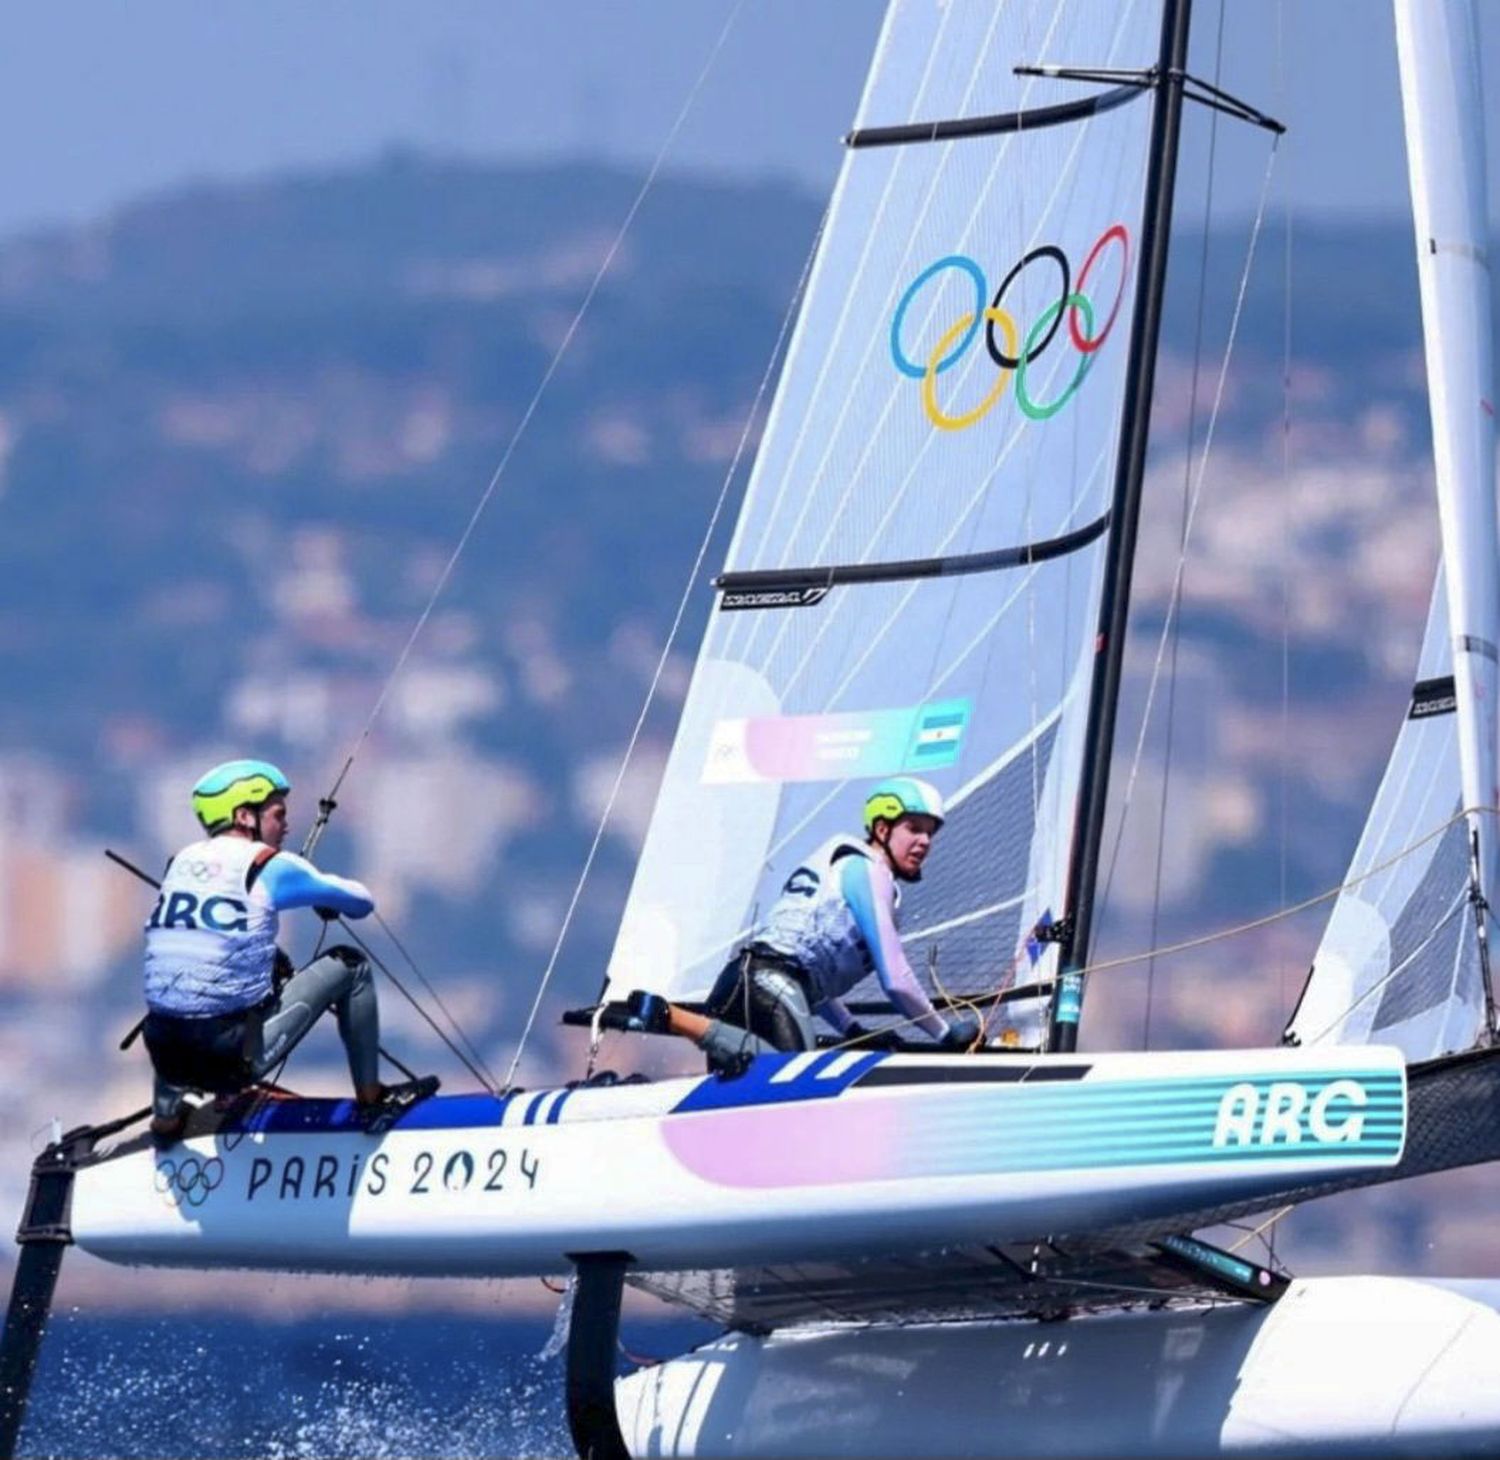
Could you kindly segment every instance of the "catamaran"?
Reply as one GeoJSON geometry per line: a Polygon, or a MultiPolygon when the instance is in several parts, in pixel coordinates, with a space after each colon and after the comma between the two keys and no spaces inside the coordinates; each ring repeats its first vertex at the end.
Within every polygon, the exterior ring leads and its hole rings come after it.
{"type": "MultiPolygon", "coordinates": [[[[0,1364],[0,1451],[12,1452],[63,1252],[70,1243],[116,1263],[460,1276],[574,1275],[566,1405],[579,1454],[1169,1453],[1500,1446],[1500,1291],[1394,1279],[1297,1280],[1194,1235],[1212,1224],[1337,1192],[1500,1158],[1500,1079],[1487,936],[1494,877],[1500,626],[1483,152],[1472,11],[1464,0],[1396,0],[1444,551],[1410,710],[1284,1044],[1270,1049],[1136,1053],[1080,1052],[1183,113],[1190,100],[1277,135],[1277,121],[1188,72],[1189,0],[893,0],[884,24],[599,1001],[569,1017],[594,1032],[627,1026],[631,993],[700,1002],[807,847],[847,829],[874,778],[918,773],[944,792],[949,821],[902,908],[904,942],[940,1004],[984,1011],[984,1041],[967,1054],[848,1045],[757,1057],[737,1071],[623,1084],[589,1074],[565,1087],[435,1096],[371,1135],[347,1101],[300,1098],[201,1106],[181,1143],[163,1150],[130,1121],[69,1132],[37,1158],[0,1364]],[[625,1282],[724,1324],[721,1340],[616,1383],[616,1337],[625,1282]]],[[[890,1025],[894,1012],[871,994],[856,1012],[890,1025]]]]}

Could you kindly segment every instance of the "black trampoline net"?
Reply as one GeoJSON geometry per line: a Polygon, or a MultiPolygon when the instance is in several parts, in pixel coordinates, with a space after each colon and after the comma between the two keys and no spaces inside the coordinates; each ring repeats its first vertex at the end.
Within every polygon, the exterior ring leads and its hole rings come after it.
{"type": "Polygon", "coordinates": [[[1389,969],[1393,971],[1382,991],[1371,1032],[1386,1030],[1448,1001],[1453,995],[1470,1002],[1478,997],[1481,979],[1474,925],[1467,903],[1469,867],[1468,830],[1464,820],[1455,820],[1444,834],[1424,876],[1391,927],[1389,969]]]}

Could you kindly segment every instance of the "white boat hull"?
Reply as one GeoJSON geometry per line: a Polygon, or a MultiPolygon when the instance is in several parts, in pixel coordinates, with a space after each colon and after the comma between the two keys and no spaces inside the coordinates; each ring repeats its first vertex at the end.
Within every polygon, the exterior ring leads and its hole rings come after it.
{"type": "Polygon", "coordinates": [[[766,1056],[737,1081],[709,1078],[427,1101],[380,1139],[357,1131],[345,1102],[287,1102],[159,1152],[137,1137],[78,1169],[72,1200],[72,1233],[79,1246],[111,1261],[503,1277],[565,1271],[576,1253],[626,1252],[640,1271],[795,1261],[1108,1229],[1394,1166],[1404,1150],[1407,1119],[1406,1071],[1396,1051],[1361,1048],[1000,1059],[837,1054],[766,1056]]]}
{"type": "Polygon", "coordinates": [[[1500,1283],[1445,1284],[1379,1276],[1297,1280],[1276,1304],[1112,1314],[1065,1321],[791,1330],[760,1338],[739,1332],[620,1381],[616,1392],[622,1430],[632,1454],[660,1456],[1176,1456],[1272,1454],[1412,1455],[1500,1452],[1500,1283]]]}

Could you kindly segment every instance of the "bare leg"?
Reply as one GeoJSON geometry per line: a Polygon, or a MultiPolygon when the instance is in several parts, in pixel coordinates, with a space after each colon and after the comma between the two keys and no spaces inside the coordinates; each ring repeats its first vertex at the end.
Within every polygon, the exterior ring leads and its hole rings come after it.
{"type": "Polygon", "coordinates": [[[688,1038],[698,1043],[708,1033],[713,1022],[705,1016],[684,1009],[676,1005],[668,1004],[667,1031],[672,1034],[688,1038]]]}

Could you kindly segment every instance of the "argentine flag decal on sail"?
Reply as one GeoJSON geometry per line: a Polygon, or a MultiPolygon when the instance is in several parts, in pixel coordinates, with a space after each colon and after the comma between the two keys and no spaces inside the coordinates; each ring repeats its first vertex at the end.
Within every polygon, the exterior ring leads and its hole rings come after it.
{"type": "Polygon", "coordinates": [[[903,768],[913,770],[950,766],[957,760],[965,727],[969,716],[970,705],[968,700],[955,700],[923,707],[918,713],[913,742],[903,768]]]}

